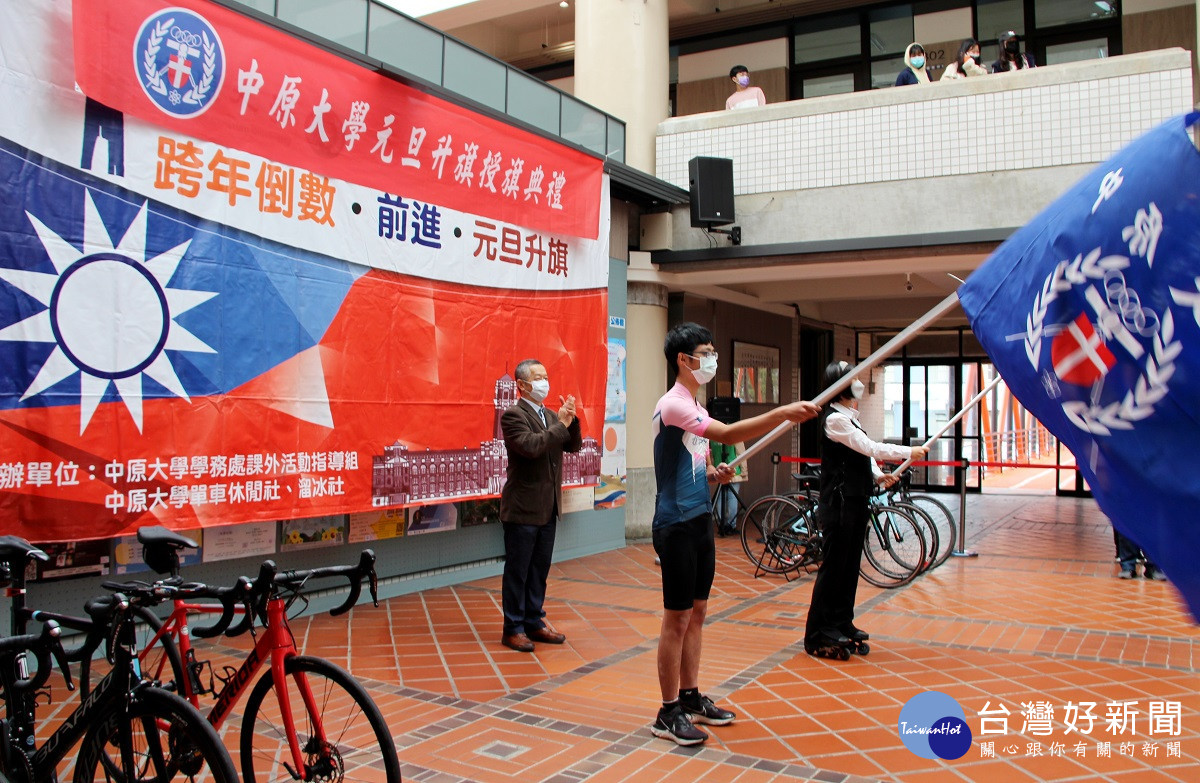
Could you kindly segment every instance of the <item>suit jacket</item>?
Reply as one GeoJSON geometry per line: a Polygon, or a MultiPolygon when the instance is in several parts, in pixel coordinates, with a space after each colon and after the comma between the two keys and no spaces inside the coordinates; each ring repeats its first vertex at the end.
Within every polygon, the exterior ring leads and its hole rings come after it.
{"type": "Polygon", "coordinates": [[[502,522],[545,526],[561,506],[562,452],[578,452],[582,445],[579,418],[575,419],[569,428],[560,423],[554,410],[545,409],[551,424],[548,429],[528,402],[520,401],[502,413],[501,425],[508,456],[507,479],[501,493],[500,518],[502,522]]]}

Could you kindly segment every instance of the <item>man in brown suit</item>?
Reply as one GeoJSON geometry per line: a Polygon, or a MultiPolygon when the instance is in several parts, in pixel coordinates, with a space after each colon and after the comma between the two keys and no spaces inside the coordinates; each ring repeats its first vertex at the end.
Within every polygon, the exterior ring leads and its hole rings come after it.
{"type": "Polygon", "coordinates": [[[556,413],[543,405],[550,389],[546,368],[536,358],[519,362],[514,372],[521,399],[502,414],[501,426],[508,455],[507,479],[501,493],[500,518],[503,525],[506,557],[502,585],[502,604],[504,619],[502,645],[521,652],[533,652],[535,642],[562,644],[566,636],[546,627],[543,608],[558,516],[561,508],[562,452],[577,452],[583,445],[574,396],[559,397],[561,407],[556,413]]]}

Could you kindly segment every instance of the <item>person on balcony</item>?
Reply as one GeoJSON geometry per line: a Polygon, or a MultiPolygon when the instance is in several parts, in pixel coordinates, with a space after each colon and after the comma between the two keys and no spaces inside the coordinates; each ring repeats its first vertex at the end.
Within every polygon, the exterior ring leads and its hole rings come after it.
{"type": "Polygon", "coordinates": [[[904,58],[905,67],[899,74],[895,82],[895,86],[919,84],[928,84],[930,80],[926,68],[926,56],[922,45],[914,42],[907,47],[904,58]]]}
{"type": "Polygon", "coordinates": [[[1032,55],[1021,51],[1021,44],[1020,37],[1015,31],[1009,31],[1000,35],[998,39],[1000,50],[1000,58],[991,67],[992,73],[999,73],[1036,67],[1036,63],[1032,55]]]}
{"type": "Polygon", "coordinates": [[[987,75],[989,72],[987,68],[979,65],[980,57],[980,45],[974,38],[966,38],[961,42],[956,59],[947,66],[941,78],[946,79],[957,79],[976,76],[987,75]]]}
{"type": "Polygon", "coordinates": [[[730,77],[735,87],[735,92],[726,99],[726,110],[734,109],[749,108],[766,105],[765,95],[760,87],[750,85],[750,77],[747,67],[743,65],[735,65],[730,71],[730,77]]]}

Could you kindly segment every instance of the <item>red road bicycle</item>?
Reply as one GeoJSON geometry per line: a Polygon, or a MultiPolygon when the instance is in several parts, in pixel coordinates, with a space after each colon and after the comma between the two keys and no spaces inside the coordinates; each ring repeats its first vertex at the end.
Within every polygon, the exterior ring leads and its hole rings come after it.
{"type": "MultiPolygon", "coordinates": [[[[179,550],[196,547],[196,542],[158,525],[137,531],[147,565],[170,578],[152,584],[147,582],[105,583],[105,587],[128,594],[151,593],[169,584],[175,596],[171,613],[163,620],[147,610],[139,612],[139,657],[144,678],[157,681],[199,707],[202,694],[216,699],[206,719],[218,731],[252,683],[243,714],[239,740],[243,783],[278,781],[402,781],[394,740],[378,708],[363,687],[346,670],[324,659],[299,654],[288,621],[288,609],[310,580],[339,576],[349,580],[349,596],[331,615],[347,613],[359,599],[363,579],[367,578],[373,602],[378,605],[374,552],[364,549],[357,565],[278,572],[274,561],[265,561],[255,581],[242,577],[234,587],[223,588],[183,582],[179,574],[179,550]],[[190,637],[235,636],[249,629],[257,641],[238,668],[228,667],[215,676],[209,661],[198,661],[190,637]],[[190,628],[189,614],[220,614],[212,626],[190,628]],[[263,667],[268,669],[255,683],[255,678],[263,667]]],[[[81,670],[82,687],[87,693],[89,669],[81,670]]]]}

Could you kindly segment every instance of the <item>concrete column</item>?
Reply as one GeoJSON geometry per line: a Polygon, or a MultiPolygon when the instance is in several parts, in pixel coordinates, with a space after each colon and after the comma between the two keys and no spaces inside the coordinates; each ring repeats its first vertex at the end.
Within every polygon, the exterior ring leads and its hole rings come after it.
{"type": "Polygon", "coordinates": [[[649,538],[656,491],[653,464],[651,422],[656,402],[666,390],[666,365],[662,348],[667,332],[667,293],[664,287],[656,284],[635,282],[628,285],[626,330],[627,336],[627,404],[626,449],[627,477],[626,538],[649,538]]]}
{"type": "Polygon", "coordinates": [[[655,132],[658,124],[668,116],[669,87],[668,17],[667,0],[578,0],[575,4],[575,57],[574,96],[626,121],[626,163],[647,173],[655,173],[655,132]]]}

